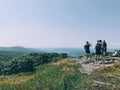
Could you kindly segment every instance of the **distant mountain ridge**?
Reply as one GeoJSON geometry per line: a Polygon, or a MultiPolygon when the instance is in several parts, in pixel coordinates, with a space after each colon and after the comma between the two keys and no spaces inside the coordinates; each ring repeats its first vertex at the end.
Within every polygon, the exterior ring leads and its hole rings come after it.
{"type": "Polygon", "coordinates": [[[28,54],[34,52],[39,52],[34,50],[35,49],[30,48],[26,48],[19,46],[15,46],[13,47],[0,47],[0,61],[7,61],[13,58],[22,56],[23,55],[28,54]]]}
{"type": "Polygon", "coordinates": [[[42,52],[53,53],[51,52],[60,53],[66,53],[71,56],[85,55],[84,54],[84,50],[79,48],[29,48],[18,46],[14,46],[12,47],[0,47],[0,51],[9,51],[22,52],[28,53],[33,52],[42,52]]]}
{"type": "Polygon", "coordinates": [[[27,48],[19,46],[14,46],[12,47],[0,47],[0,51],[13,51],[26,52],[30,52],[35,51],[35,50],[31,48],[27,48]]]}

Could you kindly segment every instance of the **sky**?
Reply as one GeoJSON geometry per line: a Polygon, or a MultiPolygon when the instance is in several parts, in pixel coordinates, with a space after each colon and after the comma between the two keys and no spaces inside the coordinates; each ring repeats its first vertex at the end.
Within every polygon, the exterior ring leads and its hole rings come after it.
{"type": "Polygon", "coordinates": [[[108,47],[116,48],[120,47],[120,38],[119,40],[120,34],[120,0],[0,0],[0,45],[1,47],[20,46],[36,48],[43,48],[69,47],[67,48],[74,47],[83,47],[83,46],[87,40],[88,41],[92,44],[93,49],[95,45],[97,40],[101,39],[102,40],[106,40],[108,47]]]}

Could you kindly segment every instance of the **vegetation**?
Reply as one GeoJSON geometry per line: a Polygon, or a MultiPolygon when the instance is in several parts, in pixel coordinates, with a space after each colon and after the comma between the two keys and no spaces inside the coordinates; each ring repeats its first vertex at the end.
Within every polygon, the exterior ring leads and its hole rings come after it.
{"type": "Polygon", "coordinates": [[[1,79],[0,82],[0,90],[74,90],[79,82],[82,82],[87,75],[85,74],[80,73],[78,70],[78,69],[80,66],[81,65],[77,63],[68,59],[63,59],[61,60],[56,62],[43,65],[37,66],[36,68],[36,72],[32,73],[28,74],[30,73],[25,74],[25,73],[18,74],[5,76],[1,76],[0,79],[1,79]]]}
{"type": "MultiPolygon", "coordinates": [[[[79,62],[72,59],[74,58],[66,58],[68,57],[66,53],[60,53],[62,54],[54,53],[29,53],[14,51],[1,51],[0,56],[0,90],[102,90],[120,90],[120,67],[120,63],[118,62],[114,63],[114,65],[112,66],[104,67],[104,66],[96,70],[89,75],[80,72],[79,69],[82,66],[78,63],[79,62]]],[[[75,58],[79,58],[80,59],[84,57],[80,56],[79,56],[75,58]]],[[[85,62],[86,64],[89,62],[85,62]]]]}
{"type": "Polygon", "coordinates": [[[11,60],[12,58],[19,57],[26,54],[25,52],[13,51],[0,51],[0,60],[1,62],[5,62],[11,60]]]}
{"type": "Polygon", "coordinates": [[[63,54],[51,53],[30,53],[30,54],[22,56],[17,58],[12,58],[14,59],[7,61],[9,62],[1,62],[0,65],[0,74],[7,75],[11,74],[15,74],[23,72],[30,72],[34,71],[34,68],[39,65],[41,65],[52,62],[55,62],[63,58],[67,57],[67,54],[63,54]]]}
{"type": "Polygon", "coordinates": [[[40,53],[41,52],[31,48],[26,48],[18,46],[14,46],[16,47],[0,47],[0,61],[3,61],[4,62],[12,59],[13,58],[22,56],[26,54],[28,54],[34,52],[40,53]]]}

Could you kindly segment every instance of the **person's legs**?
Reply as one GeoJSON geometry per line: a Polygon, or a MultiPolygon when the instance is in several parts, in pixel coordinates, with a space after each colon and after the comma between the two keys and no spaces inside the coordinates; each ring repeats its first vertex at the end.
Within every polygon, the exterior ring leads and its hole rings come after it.
{"type": "Polygon", "coordinates": [[[107,56],[107,49],[105,49],[105,56],[107,56]]]}

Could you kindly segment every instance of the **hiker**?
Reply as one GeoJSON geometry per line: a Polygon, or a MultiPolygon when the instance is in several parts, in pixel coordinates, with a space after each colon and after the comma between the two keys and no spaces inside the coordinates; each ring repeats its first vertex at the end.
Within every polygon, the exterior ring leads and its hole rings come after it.
{"type": "Polygon", "coordinates": [[[118,56],[118,51],[116,49],[112,55],[112,57],[114,57],[118,56]]]}
{"type": "Polygon", "coordinates": [[[96,57],[97,62],[100,58],[101,56],[101,48],[102,44],[100,43],[103,41],[99,40],[98,40],[96,45],[95,45],[96,57]]]}
{"type": "Polygon", "coordinates": [[[105,56],[107,55],[107,42],[106,44],[105,40],[103,40],[102,47],[102,55],[105,56]]]}
{"type": "Polygon", "coordinates": [[[100,42],[101,50],[101,56],[102,54],[103,50],[102,52],[102,47],[103,45],[102,40],[98,40],[99,44],[100,42]]]}
{"type": "Polygon", "coordinates": [[[86,43],[84,46],[85,51],[87,58],[90,57],[90,49],[91,45],[87,40],[86,43]]]}

